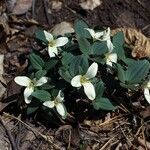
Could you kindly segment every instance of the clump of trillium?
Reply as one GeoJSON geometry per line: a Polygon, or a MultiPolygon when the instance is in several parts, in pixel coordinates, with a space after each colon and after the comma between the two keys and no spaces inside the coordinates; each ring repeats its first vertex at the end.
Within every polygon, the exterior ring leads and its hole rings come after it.
{"type": "Polygon", "coordinates": [[[90,79],[94,78],[96,76],[98,69],[98,64],[94,62],[88,69],[85,75],[76,75],[71,81],[71,85],[74,87],[79,87],[83,86],[84,90],[84,91],[86,95],[90,100],[94,100],[96,96],[95,89],[94,85],[91,83],[90,79]]]}
{"type": "Polygon", "coordinates": [[[56,39],[55,40],[52,34],[47,32],[48,31],[44,31],[44,36],[45,34],[46,39],[48,42],[48,53],[50,57],[55,57],[55,55],[58,55],[58,47],[64,46],[67,42],[68,44],[68,38],[66,37],[60,37],[56,39]]]}
{"type": "Polygon", "coordinates": [[[48,80],[48,78],[46,77],[42,77],[38,80],[34,79],[32,80],[29,78],[25,76],[17,76],[19,77],[15,77],[14,81],[19,85],[24,86],[26,87],[24,91],[24,99],[27,104],[29,104],[31,101],[30,95],[31,97],[31,95],[34,91],[35,87],[41,86],[47,82],[48,80]]]}
{"type": "Polygon", "coordinates": [[[63,103],[64,102],[64,98],[65,97],[61,96],[61,92],[60,90],[56,98],[52,101],[51,100],[49,101],[44,102],[43,105],[49,108],[53,108],[56,107],[57,112],[63,117],[67,116],[66,115],[66,109],[63,103]]]}
{"type": "Polygon", "coordinates": [[[150,90],[149,92],[150,88],[150,80],[149,80],[144,88],[144,94],[145,98],[148,102],[150,105],[150,90]]]}
{"type": "Polygon", "coordinates": [[[105,53],[106,64],[112,67],[112,63],[117,63],[117,54],[112,52],[114,48],[114,47],[111,41],[110,28],[107,28],[107,30],[100,32],[95,32],[93,29],[85,28],[88,32],[89,31],[90,34],[94,40],[105,41],[107,42],[107,46],[109,51],[106,55],[105,53]]]}

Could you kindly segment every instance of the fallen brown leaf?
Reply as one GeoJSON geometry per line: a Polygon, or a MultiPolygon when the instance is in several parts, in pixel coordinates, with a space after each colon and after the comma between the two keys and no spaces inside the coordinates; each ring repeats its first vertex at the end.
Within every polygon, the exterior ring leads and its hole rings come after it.
{"type": "Polygon", "coordinates": [[[150,57],[150,38],[148,38],[143,34],[139,31],[135,29],[131,28],[119,28],[112,30],[112,35],[116,34],[117,32],[122,31],[124,34],[126,44],[130,47],[131,47],[132,51],[132,56],[134,57],[141,58],[146,57],[150,57]]]}
{"type": "Polygon", "coordinates": [[[0,99],[2,97],[6,90],[6,89],[3,84],[7,84],[6,83],[2,75],[3,75],[4,71],[3,67],[4,55],[0,55],[0,82],[1,80],[0,85],[0,99]]]}
{"type": "Polygon", "coordinates": [[[52,30],[52,33],[57,36],[60,35],[64,36],[65,33],[73,33],[74,32],[73,25],[71,23],[67,22],[63,21],[65,22],[62,22],[54,26],[52,30]]]}
{"type": "Polygon", "coordinates": [[[52,1],[52,9],[57,10],[57,11],[61,9],[62,7],[62,2],[58,1],[59,0],[56,0],[52,1]]]}
{"type": "Polygon", "coordinates": [[[80,4],[81,7],[86,10],[92,10],[99,6],[100,4],[101,6],[102,1],[100,0],[82,0],[82,2],[80,4]]]}
{"type": "Polygon", "coordinates": [[[12,13],[17,15],[21,15],[24,14],[31,8],[32,4],[32,0],[17,0],[17,2],[14,8],[13,9],[12,13]]]}

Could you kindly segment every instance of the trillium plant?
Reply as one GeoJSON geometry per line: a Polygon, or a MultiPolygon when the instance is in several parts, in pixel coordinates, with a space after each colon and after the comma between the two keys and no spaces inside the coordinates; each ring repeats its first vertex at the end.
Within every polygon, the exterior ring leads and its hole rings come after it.
{"type": "Polygon", "coordinates": [[[149,60],[132,58],[131,51],[126,45],[124,41],[124,36],[122,32],[118,32],[113,36],[109,27],[105,28],[90,28],[84,21],[79,20],[74,23],[74,33],[56,36],[45,30],[38,29],[35,33],[35,39],[40,48],[32,52],[29,56],[29,63],[28,71],[21,75],[14,78],[14,80],[18,85],[23,86],[24,96],[23,103],[26,103],[27,114],[30,114],[43,111],[50,117],[54,116],[57,118],[67,119],[69,116],[74,117],[87,111],[93,111],[99,113],[99,110],[112,111],[117,111],[118,107],[116,107],[122,103],[124,105],[132,104],[132,102],[137,101],[141,102],[145,100],[145,105],[150,105],[150,64],[149,60]],[[135,96],[140,90],[143,91],[142,99],[134,98],[135,96]]]}

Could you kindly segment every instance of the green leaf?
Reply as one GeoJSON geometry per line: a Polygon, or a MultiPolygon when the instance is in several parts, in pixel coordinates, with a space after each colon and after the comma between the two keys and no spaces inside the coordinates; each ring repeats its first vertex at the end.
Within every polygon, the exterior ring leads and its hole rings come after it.
{"type": "Polygon", "coordinates": [[[117,64],[118,78],[122,83],[125,83],[126,79],[126,72],[125,72],[120,64],[117,64]]]}
{"type": "Polygon", "coordinates": [[[97,99],[102,97],[104,92],[105,86],[104,88],[104,83],[101,81],[100,81],[96,83],[95,87],[96,97],[97,99]]]}
{"type": "Polygon", "coordinates": [[[108,49],[107,46],[106,42],[96,42],[92,45],[91,50],[93,52],[90,52],[94,55],[101,55],[106,53],[108,49]]]}
{"type": "Polygon", "coordinates": [[[33,53],[29,55],[29,59],[32,65],[35,69],[40,70],[43,68],[44,64],[44,63],[43,59],[39,56],[33,53]]]}
{"type": "Polygon", "coordinates": [[[58,62],[59,61],[55,59],[51,59],[47,62],[45,62],[44,67],[44,69],[48,71],[49,70],[55,67],[58,62]]]}
{"type": "Polygon", "coordinates": [[[90,38],[91,37],[90,33],[84,28],[88,28],[88,26],[84,21],[80,20],[76,20],[74,26],[75,32],[77,35],[77,36],[85,38],[90,38]]]}
{"type": "Polygon", "coordinates": [[[37,111],[39,107],[28,107],[27,110],[26,114],[27,112],[27,116],[28,115],[32,114],[37,111]]]}
{"type": "Polygon", "coordinates": [[[79,45],[79,47],[82,53],[86,55],[90,55],[92,53],[91,49],[91,45],[88,41],[87,39],[83,38],[77,38],[79,45]]]}
{"type": "Polygon", "coordinates": [[[94,109],[99,110],[99,109],[108,110],[115,110],[116,108],[116,107],[112,105],[112,104],[108,98],[101,97],[101,98],[96,99],[93,103],[93,105],[94,109]]]}
{"type": "Polygon", "coordinates": [[[42,77],[46,75],[47,71],[45,70],[40,70],[36,72],[35,75],[36,79],[38,80],[42,77]]]}
{"type": "Polygon", "coordinates": [[[62,60],[61,60],[63,65],[67,65],[71,63],[75,57],[74,55],[70,53],[64,52],[63,55],[62,60]]]}
{"type": "Polygon", "coordinates": [[[51,97],[50,93],[44,90],[37,90],[33,92],[32,95],[34,97],[42,101],[43,102],[48,101],[52,98],[51,97]]]}
{"type": "Polygon", "coordinates": [[[45,30],[37,30],[35,33],[35,37],[41,41],[45,43],[49,43],[48,42],[45,36],[44,31],[45,30]]]}
{"type": "Polygon", "coordinates": [[[48,84],[50,83],[45,83],[45,84],[41,86],[42,90],[47,90],[51,89],[55,87],[54,83],[48,84]]]}
{"type": "Polygon", "coordinates": [[[125,54],[123,46],[124,46],[124,36],[123,32],[118,32],[118,33],[114,35],[113,40],[114,49],[113,52],[116,52],[119,58],[121,59],[125,59],[125,54]]]}
{"type": "Polygon", "coordinates": [[[138,61],[132,62],[132,64],[130,64],[126,72],[126,79],[129,84],[135,84],[141,82],[141,80],[145,78],[148,74],[150,69],[150,63],[146,60],[140,60],[138,61]]]}
{"type": "Polygon", "coordinates": [[[72,78],[69,72],[63,68],[60,68],[59,71],[60,76],[65,80],[70,83],[72,78]]]}
{"type": "Polygon", "coordinates": [[[79,70],[81,70],[81,67],[84,73],[87,71],[87,70],[89,66],[88,60],[86,56],[82,55],[78,55],[80,56],[76,56],[72,61],[69,68],[69,71],[72,77],[73,77],[78,74],[79,74],[79,70]]]}

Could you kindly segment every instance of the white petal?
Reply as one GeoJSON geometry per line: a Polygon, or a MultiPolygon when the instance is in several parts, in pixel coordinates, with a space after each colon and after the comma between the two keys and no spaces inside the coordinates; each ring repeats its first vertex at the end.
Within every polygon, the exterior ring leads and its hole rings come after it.
{"type": "Polygon", "coordinates": [[[94,38],[98,40],[99,40],[101,39],[98,39],[102,37],[104,33],[102,32],[99,32],[95,33],[95,34],[94,38]]]}
{"type": "Polygon", "coordinates": [[[111,41],[111,39],[108,39],[107,42],[107,46],[109,50],[109,52],[112,52],[114,47],[111,41]]]}
{"type": "Polygon", "coordinates": [[[149,104],[150,104],[150,93],[148,88],[145,88],[144,91],[144,95],[149,104]]]}
{"type": "Polygon", "coordinates": [[[87,72],[84,76],[88,79],[94,78],[96,76],[98,69],[98,64],[94,62],[94,64],[93,62],[89,68],[88,68],[87,72]]]}
{"type": "Polygon", "coordinates": [[[64,97],[61,97],[61,90],[60,90],[56,98],[57,100],[58,98],[59,102],[62,102],[64,99],[64,97]]]}
{"type": "Polygon", "coordinates": [[[107,37],[110,37],[110,27],[108,27],[106,33],[107,31],[107,37]]]}
{"type": "Polygon", "coordinates": [[[55,55],[58,55],[58,51],[56,47],[48,47],[48,53],[50,57],[55,57],[55,55]]]}
{"type": "Polygon", "coordinates": [[[58,113],[62,116],[65,116],[65,109],[63,104],[62,103],[58,103],[56,106],[56,109],[58,113]]]}
{"type": "Polygon", "coordinates": [[[53,35],[50,33],[44,30],[44,33],[47,40],[49,41],[53,40],[53,35]]]}
{"type": "Polygon", "coordinates": [[[19,77],[15,77],[14,81],[18,84],[22,86],[28,86],[30,84],[31,80],[31,79],[25,76],[17,76],[19,77]]]}
{"type": "Polygon", "coordinates": [[[48,78],[46,77],[42,77],[37,81],[36,86],[40,86],[44,84],[48,81],[48,78]]]}
{"type": "Polygon", "coordinates": [[[94,38],[95,38],[95,31],[93,29],[85,28],[88,32],[89,30],[90,35],[94,38]]]}
{"type": "Polygon", "coordinates": [[[95,89],[95,88],[91,82],[88,82],[83,84],[84,90],[85,93],[90,100],[94,100],[96,96],[95,89]]]}
{"type": "Polygon", "coordinates": [[[81,84],[80,80],[82,76],[80,75],[78,75],[74,77],[71,81],[71,85],[74,87],[80,87],[81,85],[81,84]]]}
{"type": "Polygon", "coordinates": [[[55,42],[56,46],[57,47],[64,46],[67,42],[68,44],[68,38],[66,37],[61,37],[55,40],[56,44],[55,42]]]}
{"type": "Polygon", "coordinates": [[[106,62],[106,64],[112,67],[112,62],[116,63],[117,61],[117,54],[115,53],[112,53],[108,54],[106,62]]]}
{"type": "Polygon", "coordinates": [[[110,28],[106,29],[108,30],[102,31],[104,32],[103,36],[102,41],[105,41],[110,40],[110,28]]]}
{"type": "Polygon", "coordinates": [[[43,103],[43,105],[49,108],[53,108],[55,105],[54,101],[47,101],[43,103]]]}
{"type": "Polygon", "coordinates": [[[147,82],[147,87],[150,88],[150,81],[147,82]]]}
{"type": "Polygon", "coordinates": [[[30,100],[29,97],[32,93],[34,90],[34,88],[30,87],[32,88],[27,88],[29,87],[25,88],[24,93],[24,98],[26,103],[29,104],[31,102],[31,98],[30,100]]]}

